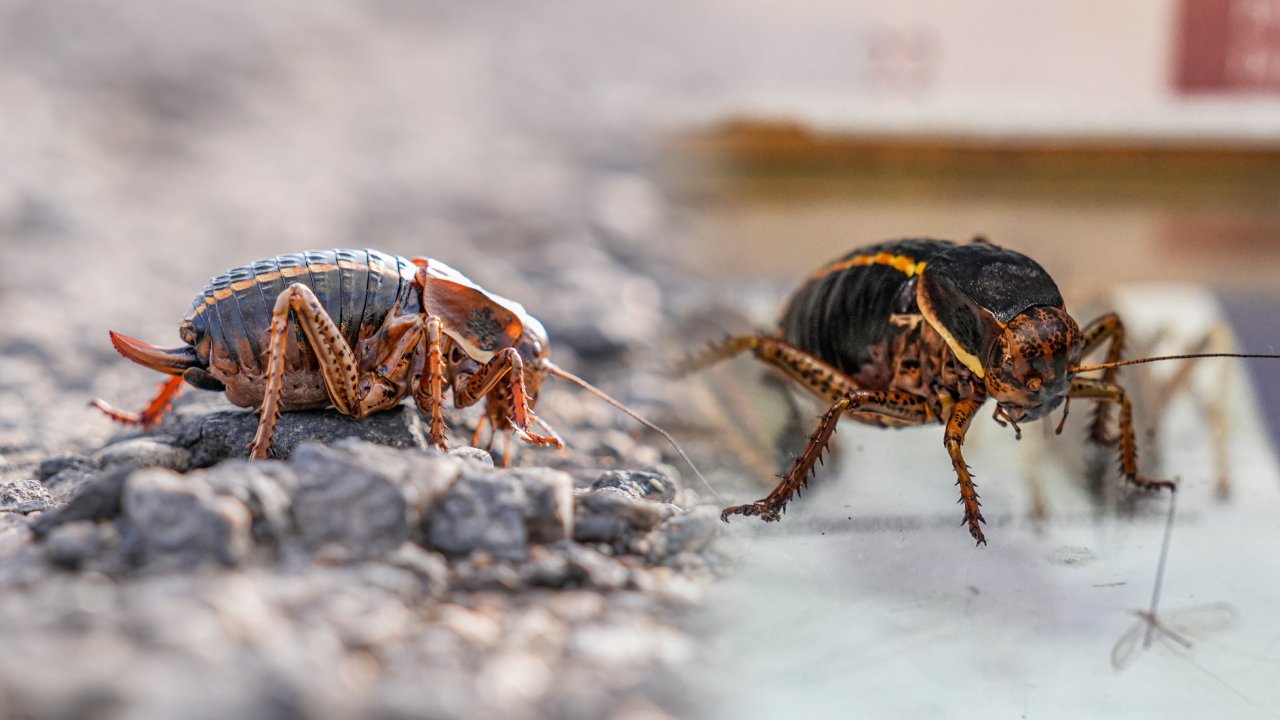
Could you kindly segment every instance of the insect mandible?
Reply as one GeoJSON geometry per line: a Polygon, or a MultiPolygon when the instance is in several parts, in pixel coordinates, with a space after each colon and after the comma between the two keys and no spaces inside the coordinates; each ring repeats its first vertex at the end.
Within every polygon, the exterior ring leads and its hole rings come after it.
{"type": "Polygon", "coordinates": [[[979,239],[965,245],[935,239],[902,239],[860,248],[818,269],[801,284],[784,307],[778,331],[729,337],[681,364],[679,373],[688,373],[746,351],[830,404],[795,461],[769,496],[753,503],[725,508],[722,519],[738,514],[776,522],[793,496],[806,486],[842,415],[867,424],[891,428],[937,423],[945,425],[944,446],[952,461],[969,532],[978,544],[986,544],[979,495],[961,450],[972,419],[988,398],[996,400],[994,419],[1020,433],[1019,423],[1039,419],[1061,406],[1064,414],[1056,432],[1062,431],[1071,398],[1089,400],[1096,404],[1089,435],[1094,442],[1118,448],[1121,473],[1131,485],[1148,489],[1175,488],[1173,483],[1139,474],[1130,400],[1115,378],[1120,365],[1190,357],[1276,357],[1227,353],[1211,353],[1120,361],[1125,329],[1118,315],[1109,312],[1081,328],[1066,309],[1058,287],[1042,267],[1029,257],[979,239]],[[1105,347],[1105,363],[1082,366],[1084,356],[1105,347]],[[1111,421],[1112,406],[1119,406],[1118,432],[1111,421]]]}
{"type": "Polygon", "coordinates": [[[138,412],[120,411],[97,399],[91,403],[118,421],[149,429],[157,426],[185,383],[207,390],[222,391],[233,405],[260,408],[260,418],[249,454],[252,459],[267,458],[280,412],[330,407],[357,419],[397,406],[408,395],[430,425],[430,445],[447,449],[443,399],[447,389],[458,408],[484,402],[484,414],[471,441],[476,443],[486,422],[492,428],[491,438],[508,430],[528,445],[561,448],[564,442],[533,410],[547,374],[573,381],[662,435],[688,460],[669,434],[549,360],[549,340],[543,325],[518,303],[488,292],[442,261],[420,257],[409,259],[376,251],[339,249],[288,254],[238,267],[211,279],[180,326],[181,347],[161,348],[111,331],[112,344],[125,358],[171,376],[146,408],[138,412]]]}

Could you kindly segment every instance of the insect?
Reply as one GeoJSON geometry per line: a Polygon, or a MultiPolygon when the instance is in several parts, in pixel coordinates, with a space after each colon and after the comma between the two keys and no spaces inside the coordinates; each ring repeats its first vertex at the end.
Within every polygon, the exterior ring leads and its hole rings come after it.
{"type": "Polygon", "coordinates": [[[179,327],[182,346],[164,349],[111,331],[112,344],[125,358],[171,376],[141,412],[123,412],[97,399],[91,403],[118,421],[151,429],[158,424],[185,382],[203,389],[223,392],[232,404],[260,409],[260,420],[250,448],[250,458],[267,458],[280,412],[329,407],[357,419],[396,406],[409,395],[430,425],[430,445],[448,448],[442,398],[448,389],[457,408],[484,402],[484,415],[471,442],[476,443],[485,422],[492,427],[491,437],[508,430],[528,445],[561,448],[564,442],[534,411],[545,376],[554,375],[575,382],[675,443],[670,435],[549,360],[549,338],[541,323],[516,302],[488,292],[445,263],[427,258],[406,259],[375,250],[337,250],[288,254],[238,267],[210,280],[179,327]]]}
{"type": "Polygon", "coordinates": [[[1147,478],[1138,472],[1131,405],[1115,374],[1121,365],[1164,359],[1242,355],[1217,353],[1120,361],[1125,327],[1118,316],[1110,312],[1081,328],[1066,309],[1058,287],[1041,266],[1028,257],[978,238],[967,244],[931,239],[902,239],[860,248],[818,269],[803,282],[784,307],[777,331],[729,337],[683,363],[677,372],[689,373],[746,351],[830,404],[795,461],[769,496],[753,503],[725,508],[721,519],[740,514],[777,522],[792,497],[806,486],[842,415],[867,424],[891,428],[937,423],[944,425],[944,445],[954,466],[967,528],[977,544],[986,544],[979,495],[961,450],[972,419],[989,397],[995,400],[994,420],[1021,435],[1020,423],[1039,419],[1062,406],[1061,433],[1071,398],[1095,402],[1089,437],[1098,444],[1118,446],[1121,473],[1134,487],[1175,489],[1172,482],[1147,478]],[[1105,363],[1083,366],[1082,358],[1105,347],[1105,363]],[[1118,433],[1111,420],[1112,406],[1119,406],[1118,433]],[[1101,370],[1101,376],[1082,375],[1101,370]]]}

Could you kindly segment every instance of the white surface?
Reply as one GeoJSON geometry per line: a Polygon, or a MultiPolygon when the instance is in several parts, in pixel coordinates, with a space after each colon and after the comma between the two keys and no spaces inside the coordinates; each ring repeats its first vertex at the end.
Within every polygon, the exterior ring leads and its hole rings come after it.
{"type": "MultiPolygon", "coordinates": [[[[801,3],[776,3],[765,0],[712,0],[671,9],[660,17],[684,31],[663,36],[664,43],[695,40],[680,47],[684,81],[672,98],[678,114],[712,121],[743,116],[796,121],[845,132],[956,134],[990,137],[1096,136],[1165,139],[1220,138],[1272,143],[1277,140],[1280,98],[1255,91],[1184,96],[1174,87],[1180,0],[1061,3],[1050,0],[979,0],[962,4],[937,0],[900,0],[891,4],[869,0],[813,0],[801,3]]],[[[639,64],[634,68],[648,80],[659,65],[639,64]]]]}
{"type": "MultiPolygon", "coordinates": [[[[1026,426],[1022,443],[981,415],[971,431],[966,453],[982,492],[989,545],[976,549],[963,526],[939,426],[894,432],[841,424],[845,461],[839,477],[824,472],[779,525],[736,519],[732,531],[745,537],[744,569],[712,598],[720,626],[714,717],[1127,718],[1280,717],[1280,473],[1242,379],[1231,398],[1233,496],[1224,504],[1213,497],[1213,464],[1204,421],[1197,402],[1174,402],[1163,424],[1164,467],[1174,469],[1183,482],[1160,610],[1171,623],[1188,608],[1221,601],[1236,609],[1235,624],[1194,638],[1190,651],[1164,639],[1134,654],[1120,671],[1112,667],[1111,650],[1136,621],[1131,612],[1149,606],[1168,496],[1149,502],[1135,519],[1094,513],[1077,472],[1054,458],[1091,452],[1082,439],[1086,408],[1079,406],[1052,454],[1032,450],[1043,428],[1026,426]],[[1029,461],[1039,467],[1050,516],[1041,530],[1029,519],[1029,461]]],[[[1168,287],[1125,294],[1121,305],[1132,311],[1131,328],[1162,316],[1192,334],[1207,319],[1204,294],[1168,287]]]]}

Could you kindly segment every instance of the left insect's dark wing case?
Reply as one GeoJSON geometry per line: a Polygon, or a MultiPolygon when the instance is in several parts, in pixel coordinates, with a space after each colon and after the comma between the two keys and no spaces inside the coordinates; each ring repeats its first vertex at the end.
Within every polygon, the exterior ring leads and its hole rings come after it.
{"type": "Polygon", "coordinates": [[[972,243],[953,248],[932,258],[920,276],[917,298],[922,314],[943,336],[961,361],[980,377],[985,376],[982,364],[1005,325],[1024,311],[1035,306],[1063,307],[1063,300],[1055,283],[1039,264],[1024,255],[987,243],[972,243]]]}

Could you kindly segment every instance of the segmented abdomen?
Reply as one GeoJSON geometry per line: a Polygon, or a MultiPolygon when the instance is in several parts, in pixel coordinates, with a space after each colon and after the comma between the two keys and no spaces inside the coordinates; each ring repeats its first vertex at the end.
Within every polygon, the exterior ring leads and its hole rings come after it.
{"type": "MultiPolygon", "coordinates": [[[[417,309],[418,299],[410,290],[417,269],[408,259],[371,250],[340,249],[287,254],[235,268],[210,280],[194,303],[181,328],[183,340],[197,348],[200,358],[207,366],[211,357],[222,359],[251,372],[259,371],[274,306],[280,294],[291,284],[300,283],[310,288],[351,346],[375,332],[398,301],[405,310],[417,309]]],[[[297,347],[303,347],[301,330],[295,328],[297,347]]]]}
{"type": "Polygon", "coordinates": [[[820,268],[796,291],[784,309],[781,324],[781,334],[787,342],[814,355],[850,376],[859,376],[866,367],[885,360],[874,355],[886,352],[886,341],[902,330],[890,322],[892,315],[918,312],[915,303],[915,280],[929,259],[955,246],[947,241],[920,239],[903,239],[860,248],[820,268]]]}

